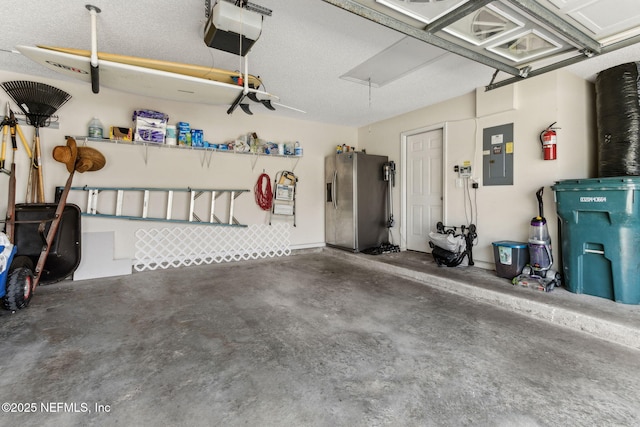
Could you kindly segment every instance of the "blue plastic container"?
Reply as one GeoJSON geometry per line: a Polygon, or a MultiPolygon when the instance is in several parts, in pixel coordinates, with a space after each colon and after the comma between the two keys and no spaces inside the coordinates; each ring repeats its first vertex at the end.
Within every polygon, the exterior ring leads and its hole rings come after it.
{"type": "Polygon", "coordinates": [[[528,245],[526,242],[504,241],[492,242],[494,250],[494,256],[496,267],[496,272],[497,276],[509,279],[512,279],[520,274],[525,265],[529,262],[529,256],[528,245]]]}
{"type": "Polygon", "coordinates": [[[14,245],[8,245],[0,244],[0,299],[6,295],[6,289],[8,278],[8,272],[11,265],[13,259],[17,251],[17,247],[14,245]]]}
{"type": "Polygon", "coordinates": [[[561,220],[561,241],[564,284],[569,291],[597,296],[628,304],[640,304],[640,258],[637,251],[640,246],[640,177],[613,177],[605,178],[558,181],[552,188],[555,192],[557,204],[557,213],[561,220]]]}

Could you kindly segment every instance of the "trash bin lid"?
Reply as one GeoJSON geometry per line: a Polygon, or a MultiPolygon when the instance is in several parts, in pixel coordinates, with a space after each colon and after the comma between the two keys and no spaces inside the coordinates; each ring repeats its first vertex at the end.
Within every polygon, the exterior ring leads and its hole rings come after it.
{"type": "Polygon", "coordinates": [[[586,179],[570,179],[558,181],[551,188],[555,191],[573,191],[596,190],[640,190],[640,177],[634,176],[623,176],[619,177],[594,178],[586,179]]]}
{"type": "Polygon", "coordinates": [[[525,242],[510,241],[504,240],[506,241],[502,241],[492,242],[492,245],[496,247],[503,247],[518,248],[522,249],[523,248],[527,248],[529,245],[525,242]]]}

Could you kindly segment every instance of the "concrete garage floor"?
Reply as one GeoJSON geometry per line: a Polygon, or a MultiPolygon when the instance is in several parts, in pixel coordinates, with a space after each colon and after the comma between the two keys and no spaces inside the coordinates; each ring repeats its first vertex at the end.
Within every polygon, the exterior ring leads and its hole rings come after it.
{"type": "Polygon", "coordinates": [[[437,269],[425,255],[408,253],[371,256],[324,250],[282,258],[148,272],[121,277],[62,283],[40,287],[30,307],[15,314],[0,314],[0,401],[13,403],[0,412],[0,425],[79,426],[98,425],[247,426],[640,426],[640,351],[625,334],[640,324],[640,310],[600,299],[554,291],[548,295],[527,289],[515,289],[492,272],[476,269],[437,269]],[[630,345],[621,345],[575,330],[599,317],[630,345]],[[544,305],[564,320],[576,309],[583,315],[561,326],[544,319],[544,305]]]}

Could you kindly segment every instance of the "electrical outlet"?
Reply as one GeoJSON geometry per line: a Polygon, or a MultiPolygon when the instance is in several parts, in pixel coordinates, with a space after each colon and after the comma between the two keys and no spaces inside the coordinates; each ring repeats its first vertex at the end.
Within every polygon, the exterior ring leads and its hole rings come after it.
{"type": "Polygon", "coordinates": [[[472,170],[471,165],[466,165],[464,166],[460,166],[459,169],[459,176],[462,178],[470,178],[472,173],[472,170]]]}

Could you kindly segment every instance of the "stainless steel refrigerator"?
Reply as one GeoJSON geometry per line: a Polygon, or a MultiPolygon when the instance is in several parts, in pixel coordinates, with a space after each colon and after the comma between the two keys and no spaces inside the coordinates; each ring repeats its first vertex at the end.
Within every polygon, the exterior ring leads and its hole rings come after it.
{"type": "Polygon", "coordinates": [[[386,218],[386,202],[387,184],[383,178],[383,164],[388,161],[388,157],[357,152],[347,152],[328,156],[325,160],[325,241],[327,245],[356,252],[362,251],[388,242],[388,232],[386,218]]]}

